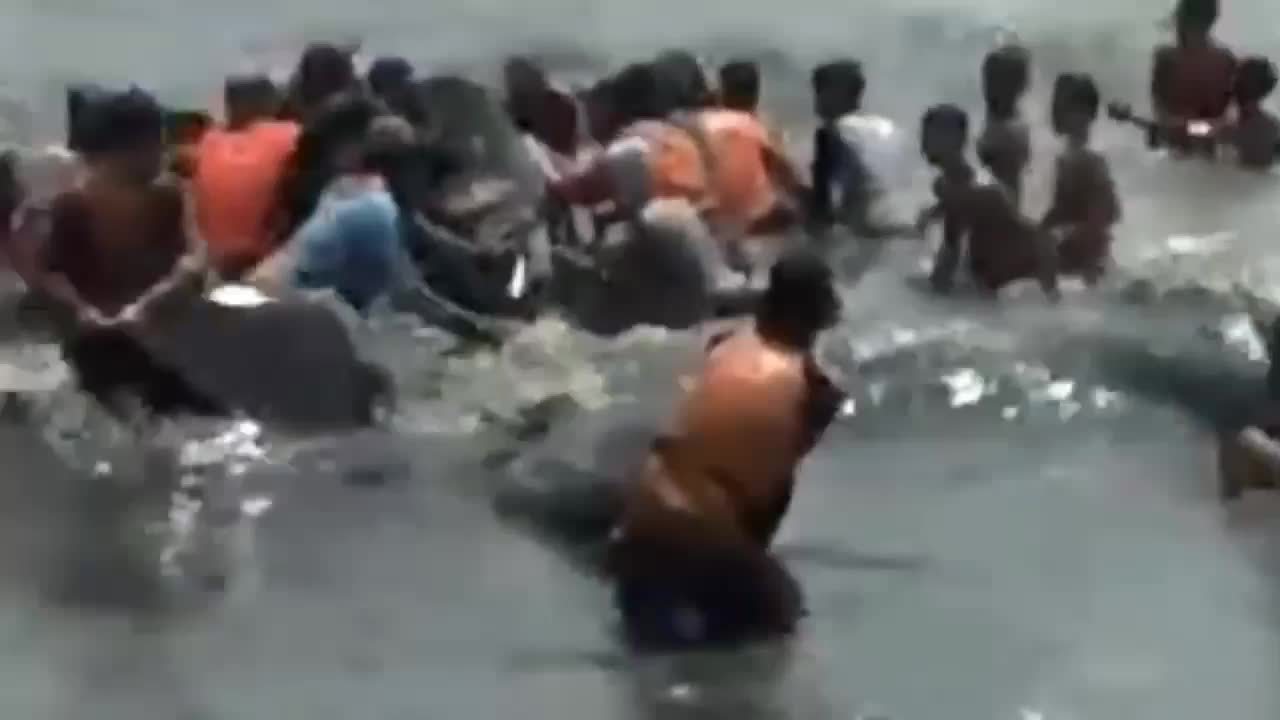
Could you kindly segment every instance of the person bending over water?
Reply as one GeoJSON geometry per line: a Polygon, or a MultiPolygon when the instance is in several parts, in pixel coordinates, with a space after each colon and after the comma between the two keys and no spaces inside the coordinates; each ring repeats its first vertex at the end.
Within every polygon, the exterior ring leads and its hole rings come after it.
{"type": "Polygon", "coordinates": [[[980,292],[993,295],[1009,284],[1022,279],[1037,278],[1048,297],[1057,298],[1057,286],[1052,249],[1043,234],[1015,208],[1005,188],[992,179],[975,177],[975,171],[965,158],[968,135],[968,119],[964,111],[953,105],[933,106],[923,115],[921,137],[922,153],[927,161],[941,172],[933,186],[937,202],[936,216],[941,217],[943,236],[930,280],[935,290],[945,293],[952,289],[956,272],[966,256],[970,276],[980,292]]]}
{"type": "Polygon", "coordinates": [[[111,409],[121,391],[135,393],[150,409],[162,413],[184,411],[214,413],[219,410],[212,401],[196,392],[181,377],[158,364],[131,334],[163,298],[189,285],[198,287],[203,275],[202,248],[189,229],[182,191],[170,178],[160,176],[164,158],[163,111],[150,95],[135,89],[103,98],[88,111],[93,115],[81,149],[87,170],[77,187],[58,196],[53,202],[50,233],[44,252],[44,291],[69,309],[76,320],[65,336],[63,351],[85,390],[111,409]]]}
{"type": "Polygon", "coordinates": [[[986,110],[986,124],[976,143],[977,154],[983,165],[1009,190],[1014,207],[1021,207],[1023,176],[1030,159],[1030,139],[1029,128],[1021,116],[1019,104],[1028,89],[1030,56],[1024,48],[1010,45],[999,48],[989,53],[984,59],[981,72],[982,88],[986,110]]]}
{"type": "Polygon", "coordinates": [[[812,171],[812,218],[821,225],[838,223],[846,225],[857,234],[872,237],[908,233],[909,226],[894,215],[885,176],[890,158],[881,156],[897,131],[886,119],[862,114],[861,103],[866,84],[861,64],[851,58],[821,64],[813,70],[811,78],[815,109],[821,124],[815,132],[812,171]]]}
{"type": "Polygon", "coordinates": [[[655,441],[641,468],[625,489],[621,518],[611,540],[610,563],[616,580],[615,595],[629,638],[640,648],[666,648],[737,642],[792,631],[804,611],[800,590],[768,549],[790,505],[798,467],[834,419],[845,397],[817,366],[812,352],[818,335],[837,321],[841,307],[829,267],[809,251],[791,250],[775,264],[753,325],[713,338],[699,377],[681,401],[672,430],[655,441]]]}
{"type": "Polygon", "coordinates": [[[610,86],[610,105],[619,117],[623,128],[601,153],[575,172],[549,179],[549,193],[567,203],[589,207],[611,204],[611,213],[625,226],[625,238],[600,250],[609,314],[627,318],[621,325],[648,323],[671,327],[686,327],[707,317],[710,292],[720,260],[700,214],[709,204],[709,185],[700,150],[688,132],[664,120],[666,114],[656,71],[651,64],[633,64],[622,71],[610,86]]]}
{"type": "Polygon", "coordinates": [[[281,220],[276,204],[276,191],[296,144],[300,129],[295,122],[273,120],[279,108],[279,99],[275,88],[266,76],[229,77],[225,86],[226,126],[206,133],[195,149],[191,189],[198,224],[206,242],[212,267],[223,279],[234,280],[257,265],[275,250],[280,231],[274,224],[281,220]]]}
{"type": "Polygon", "coordinates": [[[1168,144],[1181,149],[1203,147],[1203,143],[1193,143],[1193,135],[1184,131],[1195,121],[1217,122],[1223,118],[1229,108],[1237,64],[1235,54],[1214,40],[1212,30],[1219,17],[1219,0],[1179,0],[1174,13],[1176,40],[1174,45],[1162,45],[1154,51],[1151,76],[1151,99],[1157,128],[1179,128],[1178,132],[1152,132],[1150,137],[1154,145],[1168,144]]]}
{"type": "Polygon", "coordinates": [[[305,126],[295,156],[295,170],[282,187],[283,203],[290,219],[285,227],[290,238],[284,248],[255,271],[258,282],[270,286],[284,284],[306,289],[331,289],[356,310],[365,311],[373,301],[392,289],[405,256],[399,209],[383,178],[380,146],[369,139],[379,113],[375,102],[362,96],[352,95],[335,98],[305,126]]]}
{"type": "Polygon", "coordinates": [[[1063,138],[1066,147],[1058,158],[1051,206],[1042,220],[1041,228],[1057,238],[1058,273],[1078,274],[1089,284],[1097,283],[1109,259],[1113,239],[1111,229],[1121,218],[1121,208],[1107,160],[1089,146],[1090,131],[1099,111],[1099,93],[1092,77],[1081,74],[1063,74],[1058,77],[1054,86],[1051,113],[1054,130],[1063,138]]]}

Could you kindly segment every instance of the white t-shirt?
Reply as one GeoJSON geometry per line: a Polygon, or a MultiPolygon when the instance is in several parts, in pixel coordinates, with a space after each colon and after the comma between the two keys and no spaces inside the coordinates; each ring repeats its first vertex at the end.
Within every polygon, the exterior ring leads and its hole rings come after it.
{"type": "MultiPolygon", "coordinates": [[[[868,220],[874,224],[904,221],[901,211],[890,202],[890,190],[906,181],[911,155],[910,144],[904,133],[890,120],[884,117],[858,113],[850,113],[839,118],[834,124],[834,131],[846,151],[835,177],[841,186],[843,198],[852,198],[846,189],[853,180],[847,173],[852,174],[857,167],[864,179],[869,205],[867,209],[868,220]]],[[[851,211],[847,204],[842,201],[842,211],[851,211]]]]}

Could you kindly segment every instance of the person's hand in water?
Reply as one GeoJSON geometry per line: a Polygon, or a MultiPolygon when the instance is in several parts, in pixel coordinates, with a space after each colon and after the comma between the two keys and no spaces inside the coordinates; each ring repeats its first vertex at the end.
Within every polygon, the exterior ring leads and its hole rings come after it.
{"type": "Polygon", "coordinates": [[[81,306],[77,309],[76,316],[77,323],[84,328],[90,330],[102,330],[111,328],[115,325],[114,320],[103,313],[96,307],[86,303],[81,306]]]}
{"type": "Polygon", "coordinates": [[[145,306],[142,302],[128,303],[116,316],[109,321],[115,326],[134,326],[140,324],[143,320],[145,316],[145,306]]]}

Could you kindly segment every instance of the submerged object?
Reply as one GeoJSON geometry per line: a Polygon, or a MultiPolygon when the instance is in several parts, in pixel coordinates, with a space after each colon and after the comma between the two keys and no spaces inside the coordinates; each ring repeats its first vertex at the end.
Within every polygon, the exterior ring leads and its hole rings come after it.
{"type": "Polygon", "coordinates": [[[392,388],[386,373],[362,359],[344,323],[327,305],[300,299],[272,299],[247,286],[222,286],[205,295],[179,299],[154,313],[136,335],[145,348],[163,363],[177,371],[197,389],[230,410],[266,421],[304,429],[355,428],[372,422],[381,403],[390,399],[392,388]]]}

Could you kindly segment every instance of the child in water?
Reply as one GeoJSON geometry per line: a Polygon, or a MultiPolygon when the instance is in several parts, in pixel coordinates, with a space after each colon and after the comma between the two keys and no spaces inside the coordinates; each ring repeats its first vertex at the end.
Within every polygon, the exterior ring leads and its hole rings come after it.
{"type": "Polygon", "coordinates": [[[1028,89],[1030,54],[1021,46],[1007,45],[990,52],[984,59],[981,70],[983,94],[987,113],[985,126],[977,142],[977,154],[983,165],[1009,190],[1014,207],[1021,207],[1022,179],[1030,158],[1030,141],[1029,128],[1021,117],[1019,104],[1028,89]]]}
{"type": "Polygon", "coordinates": [[[1092,78],[1084,74],[1061,74],[1054,84],[1051,113],[1054,131],[1064,139],[1065,147],[1057,159],[1052,203],[1041,223],[1041,229],[1060,239],[1057,246],[1058,272],[1062,274],[1078,274],[1091,285],[1100,279],[1109,258],[1112,241],[1111,228],[1121,217],[1120,204],[1106,159],[1089,146],[1090,131],[1099,111],[1099,92],[1092,78]]]}
{"type": "Polygon", "coordinates": [[[636,479],[625,489],[621,521],[612,541],[610,561],[617,580],[616,597],[629,637],[642,648],[668,648],[737,642],[791,631],[802,614],[802,601],[794,580],[768,550],[790,504],[797,468],[833,420],[845,397],[815,364],[812,348],[819,334],[838,320],[840,306],[831,271],[820,258],[806,251],[790,251],[771,269],[769,285],[757,310],[754,325],[713,339],[701,375],[682,401],[673,430],[656,441],[636,479]]]}
{"type": "Polygon", "coordinates": [[[1259,170],[1269,169],[1274,163],[1280,150],[1280,121],[1261,105],[1277,85],[1277,72],[1274,64],[1265,57],[1251,56],[1242,61],[1234,83],[1234,100],[1236,104],[1236,115],[1233,121],[1218,131],[1223,143],[1232,148],[1239,164],[1247,168],[1259,170]]]}
{"type": "Polygon", "coordinates": [[[1056,299],[1058,295],[1053,251],[1041,232],[1016,209],[1003,185],[988,179],[979,179],[965,156],[968,139],[968,118],[964,111],[954,105],[944,104],[931,107],[922,117],[921,150],[926,160],[941,172],[933,185],[937,201],[936,210],[927,211],[927,217],[940,217],[943,228],[943,240],[936,256],[930,280],[935,290],[944,294],[952,289],[956,273],[966,255],[970,276],[980,292],[993,296],[1004,287],[1018,280],[1036,278],[1050,299],[1056,299]]]}

